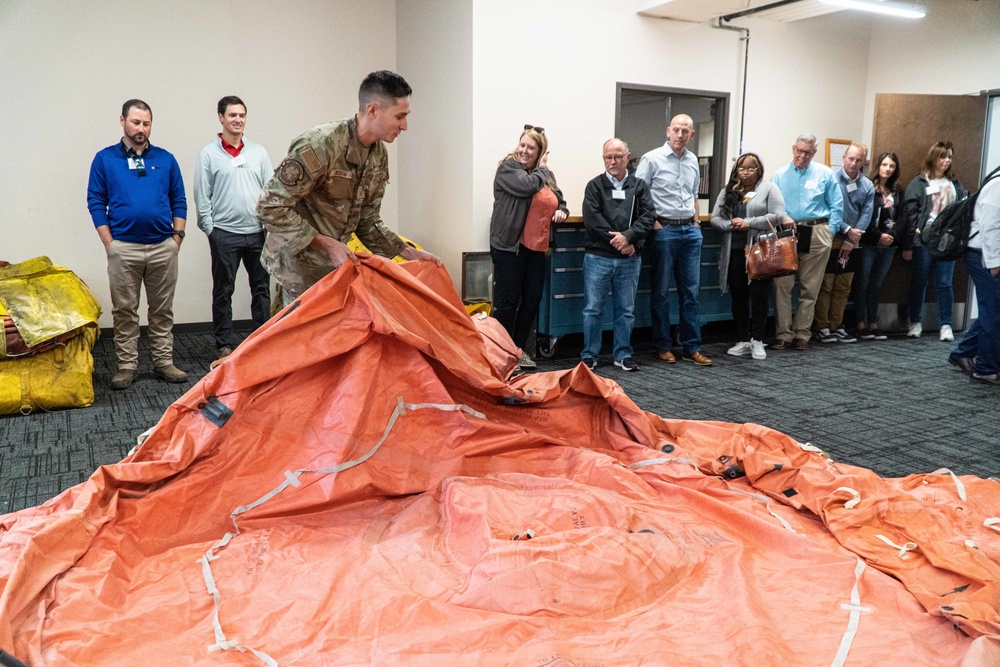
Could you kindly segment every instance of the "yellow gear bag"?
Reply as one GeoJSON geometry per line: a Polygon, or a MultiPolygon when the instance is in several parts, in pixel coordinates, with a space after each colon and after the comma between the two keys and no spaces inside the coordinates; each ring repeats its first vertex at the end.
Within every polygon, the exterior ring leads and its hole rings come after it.
{"type": "Polygon", "coordinates": [[[19,338],[17,351],[8,348],[7,336],[0,337],[0,414],[90,406],[94,400],[92,348],[99,334],[97,322],[101,312],[100,304],[85,283],[68,268],[55,265],[46,257],[38,257],[0,269],[0,321],[6,314],[14,324],[19,338]]]}

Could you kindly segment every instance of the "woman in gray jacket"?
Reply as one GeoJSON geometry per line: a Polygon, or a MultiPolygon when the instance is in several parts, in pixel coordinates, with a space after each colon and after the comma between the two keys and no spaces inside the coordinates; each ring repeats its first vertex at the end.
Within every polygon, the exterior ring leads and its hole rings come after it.
{"type": "MultiPolygon", "coordinates": [[[[494,182],[494,202],[490,230],[490,249],[493,262],[493,300],[492,315],[502,324],[518,347],[524,349],[537,315],[543,290],[545,266],[545,253],[527,248],[521,243],[526,221],[533,199],[545,196],[552,200],[552,222],[563,222],[569,214],[565,201],[547,164],[547,141],[543,128],[526,125],[516,148],[499,163],[494,182]]],[[[535,368],[535,363],[524,350],[519,365],[523,368],[535,368]]]]}
{"type": "Polygon", "coordinates": [[[719,271],[722,292],[732,291],[732,311],[737,331],[737,343],[726,352],[734,356],[751,355],[753,359],[761,360],[766,358],[763,341],[773,283],[771,279],[750,281],[747,274],[745,248],[755,242],[758,235],[780,225],[785,220],[785,207],[781,192],[774,184],[763,180],[764,168],[761,159],[755,153],[745,153],[737,159],[725,188],[718,196],[710,223],[725,234],[720,248],[719,271]]]}

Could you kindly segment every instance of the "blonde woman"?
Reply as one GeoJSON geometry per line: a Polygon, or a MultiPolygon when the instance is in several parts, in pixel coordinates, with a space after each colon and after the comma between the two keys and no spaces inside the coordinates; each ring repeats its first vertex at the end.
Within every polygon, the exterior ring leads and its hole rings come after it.
{"type": "MultiPolygon", "coordinates": [[[[526,124],[515,149],[500,162],[494,180],[494,202],[490,230],[490,248],[494,271],[493,316],[503,325],[518,347],[524,349],[536,318],[543,289],[545,266],[545,252],[528,248],[521,242],[530,210],[552,211],[545,220],[556,223],[563,222],[569,214],[565,201],[552,173],[547,166],[548,144],[543,128],[526,124]]],[[[519,364],[523,368],[535,368],[535,363],[524,350],[519,364]]]]}

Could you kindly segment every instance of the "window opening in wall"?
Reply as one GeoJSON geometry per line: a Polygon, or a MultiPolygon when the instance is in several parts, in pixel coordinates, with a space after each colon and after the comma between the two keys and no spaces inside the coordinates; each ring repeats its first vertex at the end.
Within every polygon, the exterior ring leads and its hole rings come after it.
{"type": "MultiPolygon", "coordinates": [[[[678,114],[687,114],[693,119],[696,133],[693,142],[687,147],[698,156],[701,169],[699,197],[711,201],[724,186],[728,174],[725,162],[727,142],[729,93],[681,89],[625,83],[617,83],[615,135],[625,140],[629,145],[635,166],[643,154],[664,144],[666,140],[666,131],[671,118],[678,114]]],[[[702,207],[702,213],[707,213],[706,207],[702,207]]]]}

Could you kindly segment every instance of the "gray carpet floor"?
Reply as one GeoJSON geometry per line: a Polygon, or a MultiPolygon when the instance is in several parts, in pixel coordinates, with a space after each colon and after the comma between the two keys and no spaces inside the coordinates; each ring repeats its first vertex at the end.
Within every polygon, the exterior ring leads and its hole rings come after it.
{"type": "MultiPolygon", "coordinates": [[[[759,423],[821,448],[836,460],[872,469],[882,476],[895,477],[947,468],[959,475],[1000,476],[1000,389],[972,382],[946,362],[950,346],[931,334],[917,340],[896,336],[887,341],[824,345],[813,342],[807,352],[769,350],[765,361],[726,356],[730,335],[723,326],[706,327],[704,352],[716,361],[710,368],[683,361],[668,365],[654,358],[647,328],[634,336],[639,372],[625,372],[613,366],[610,356],[602,356],[597,373],[615,380],[640,407],[668,418],[759,423]]],[[[207,372],[216,352],[209,332],[175,333],[175,363],[191,375],[187,384],[166,384],[153,375],[145,338],[141,340],[139,377],[130,389],[113,393],[108,386],[115,369],[112,338],[106,330],[95,346],[95,403],[86,409],[0,417],[0,514],[39,504],[89,477],[98,466],[119,461],[135,444],[137,435],[156,424],[166,408],[207,372]]],[[[582,339],[570,335],[559,342],[552,358],[539,360],[539,372],[570,368],[577,363],[582,339]]]]}

